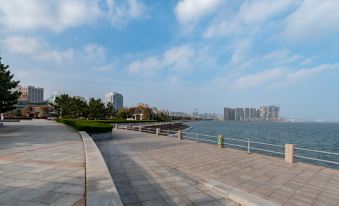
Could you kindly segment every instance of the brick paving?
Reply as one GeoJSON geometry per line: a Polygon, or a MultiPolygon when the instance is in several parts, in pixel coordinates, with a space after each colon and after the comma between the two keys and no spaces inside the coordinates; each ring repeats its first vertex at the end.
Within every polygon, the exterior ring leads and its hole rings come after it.
{"type": "Polygon", "coordinates": [[[193,205],[220,206],[225,205],[234,206],[238,205],[231,201],[224,198],[224,197],[198,185],[198,183],[183,174],[177,170],[165,167],[154,160],[143,152],[135,151],[134,141],[129,141],[122,136],[118,136],[123,139],[116,139],[96,142],[103,155],[110,171],[111,175],[119,193],[121,199],[124,205],[153,205],[157,206],[168,205],[193,205]]]}
{"type": "Polygon", "coordinates": [[[77,132],[66,126],[53,122],[42,120],[33,120],[31,121],[22,121],[19,123],[5,123],[4,127],[0,128],[0,205],[85,205],[84,197],[85,187],[85,174],[84,167],[85,161],[83,145],[81,138],[77,132]]]}
{"type": "MultiPolygon", "coordinates": [[[[228,148],[221,149],[216,146],[203,143],[198,143],[187,140],[180,141],[170,137],[150,135],[131,131],[119,130],[115,130],[113,134],[113,140],[98,143],[105,157],[110,156],[106,160],[110,166],[111,171],[114,181],[118,181],[124,182],[119,189],[119,182],[117,188],[123,193],[129,191],[131,185],[125,184],[128,178],[136,176],[141,176],[153,178],[153,175],[170,175],[173,170],[188,175],[193,174],[197,177],[208,178],[212,179],[232,187],[282,205],[302,206],[310,205],[339,206],[339,170],[331,169],[323,167],[299,162],[294,164],[287,163],[282,159],[265,155],[257,154],[248,154],[244,151],[228,148]],[[162,167],[168,169],[163,171],[162,167]]],[[[134,199],[144,200],[151,199],[148,195],[133,195],[126,197],[129,201],[134,199]]],[[[153,182],[148,179],[149,182],[147,187],[140,187],[136,185],[132,189],[140,190],[144,191],[153,182]]],[[[140,179],[141,186],[147,180],[140,179]]],[[[185,178],[182,178],[178,183],[184,183],[185,178]]],[[[162,186],[162,190],[171,190],[162,186]]],[[[191,200],[189,195],[187,199],[191,200]]]]}

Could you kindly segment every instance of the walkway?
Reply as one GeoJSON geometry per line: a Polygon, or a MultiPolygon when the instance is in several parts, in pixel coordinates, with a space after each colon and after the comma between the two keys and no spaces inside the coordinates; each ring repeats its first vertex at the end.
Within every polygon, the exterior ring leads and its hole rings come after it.
{"type": "MultiPolygon", "coordinates": [[[[109,168],[111,175],[116,186],[123,204],[127,206],[142,205],[152,205],[156,206],[171,205],[185,205],[218,206],[234,206],[238,205],[209,190],[198,185],[197,182],[177,170],[165,167],[141,150],[143,144],[151,143],[144,139],[135,142],[137,135],[115,135],[113,140],[99,141],[97,144],[103,155],[109,168]]],[[[156,144],[156,141],[152,141],[151,144],[156,144]]]]}
{"type": "Polygon", "coordinates": [[[85,201],[84,197],[85,187],[85,175],[84,166],[85,162],[83,144],[78,133],[69,127],[53,122],[41,120],[33,120],[31,121],[23,121],[19,123],[4,123],[5,127],[0,128],[0,205],[84,205],[85,201]]]}
{"type": "MultiPolygon", "coordinates": [[[[282,205],[293,205],[297,206],[310,205],[339,206],[339,171],[318,166],[302,163],[291,164],[287,163],[282,159],[259,154],[248,154],[243,151],[228,148],[220,149],[216,145],[212,145],[185,140],[180,142],[176,139],[168,137],[151,135],[131,131],[119,130],[114,130],[113,140],[106,142],[100,142],[99,147],[105,156],[110,168],[114,181],[122,182],[119,190],[119,182],[116,186],[124,199],[125,192],[131,196],[126,197],[127,201],[134,198],[139,198],[140,202],[149,196],[144,197],[138,194],[138,188],[143,191],[152,185],[154,176],[164,177],[169,176],[169,180],[174,181],[173,185],[178,184],[182,184],[186,185],[185,178],[179,179],[175,176],[176,172],[192,178],[197,178],[212,179],[232,187],[252,194],[282,205]],[[142,178],[134,184],[143,186],[133,186],[133,182],[128,184],[127,180],[135,176],[142,178]],[[130,194],[131,186],[136,195],[130,194]]],[[[172,184],[160,185],[160,195],[165,192],[176,195],[178,191],[170,190],[172,184]]],[[[195,201],[189,195],[187,201],[195,201]]],[[[202,199],[208,199],[205,195],[202,199]]]]}

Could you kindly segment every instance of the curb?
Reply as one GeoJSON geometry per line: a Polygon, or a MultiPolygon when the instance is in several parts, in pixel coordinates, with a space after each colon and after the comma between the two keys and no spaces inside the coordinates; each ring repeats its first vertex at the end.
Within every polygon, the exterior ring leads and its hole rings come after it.
{"type": "Polygon", "coordinates": [[[104,160],[101,153],[92,139],[87,133],[83,131],[78,131],[83,140],[85,152],[86,162],[86,205],[93,205],[108,206],[110,205],[123,206],[120,197],[104,160]]]}

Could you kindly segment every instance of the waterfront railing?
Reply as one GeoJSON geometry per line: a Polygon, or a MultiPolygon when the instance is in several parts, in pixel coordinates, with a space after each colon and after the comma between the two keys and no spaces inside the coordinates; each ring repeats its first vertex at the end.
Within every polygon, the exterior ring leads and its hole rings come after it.
{"type": "Polygon", "coordinates": [[[123,124],[117,125],[113,128],[130,130],[159,135],[166,136],[174,138],[191,140],[193,141],[219,145],[243,150],[247,151],[248,154],[252,153],[260,153],[267,154],[279,157],[284,157],[287,162],[294,163],[298,160],[302,160],[306,162],[313,163],[324,163],[321,165],[331,166],[339,169],[339,153],[318,150],[305,148],[297,147],[293,144],[289,144],[281,145],[268,143],[242,139],[227,138],[221,135],[213,135],[205,134],[183,130],[178,129],[174,130],[164,129],[160,127],[157,128],[156,126],[173,124],[173,122],[154,122],[152,123],[123,124]]]}

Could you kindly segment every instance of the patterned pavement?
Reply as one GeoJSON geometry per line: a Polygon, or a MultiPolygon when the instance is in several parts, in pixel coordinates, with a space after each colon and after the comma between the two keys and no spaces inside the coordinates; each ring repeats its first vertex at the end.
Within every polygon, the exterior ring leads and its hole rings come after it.
{"type": "MultiPolygon", "coordinates": [[[[133,179],[133,174],[140,176],[145,175],[147,180],[141,178],[140,185],[146,184],[146,188],[153,183],[152,178],[161,176],[163,173],[175,179],[169,181],[177,182],[179,184],[183,184],[186,178],[176,179],[175,172],[180,173],[192,178],[196,177],[203,178],[209,178],[235,188],[281,205],[303,206],[314,205],[339,206],[339,171],[314,165],[299,162],[294,164],[290,164],[279,158],[258,154],[247,154],[247,152],[229,148],[220,149],[216,146],[203,143],[198,143],[187,140],[180,141],[170,137],[150,135],[143,133],[121,130],[115,130],[113,134],[113,140],[99,143],[99,147],[103,153],[110,168],[114,181],[117,179],[122,182],[120,189],[123,192],[136,189],[135,197],[142,201],[144,197],[137,195],[138,187],[133,187],[133,181],[130,183],[130,173],[133,179]]],[[[160,185],[160,193],[166,192],[170,184],[160,185]]],[[[144,188],[140,186],[141,191],[144,188]]],[[[119,191],[119,183],[117,187],[119,191]]]]}
{"type": "Polygon", "coordinates": [[[84,193],[85,191],[85,175],[84,166],[85,162],[83,144],[81,138],[77,132],[66,126],[53,122],[42,120],[33,120],[31,121],[22,121],[19,123],[5,123],[4,127],[0,128],[0,205],[85,205],[84,193]]]}

